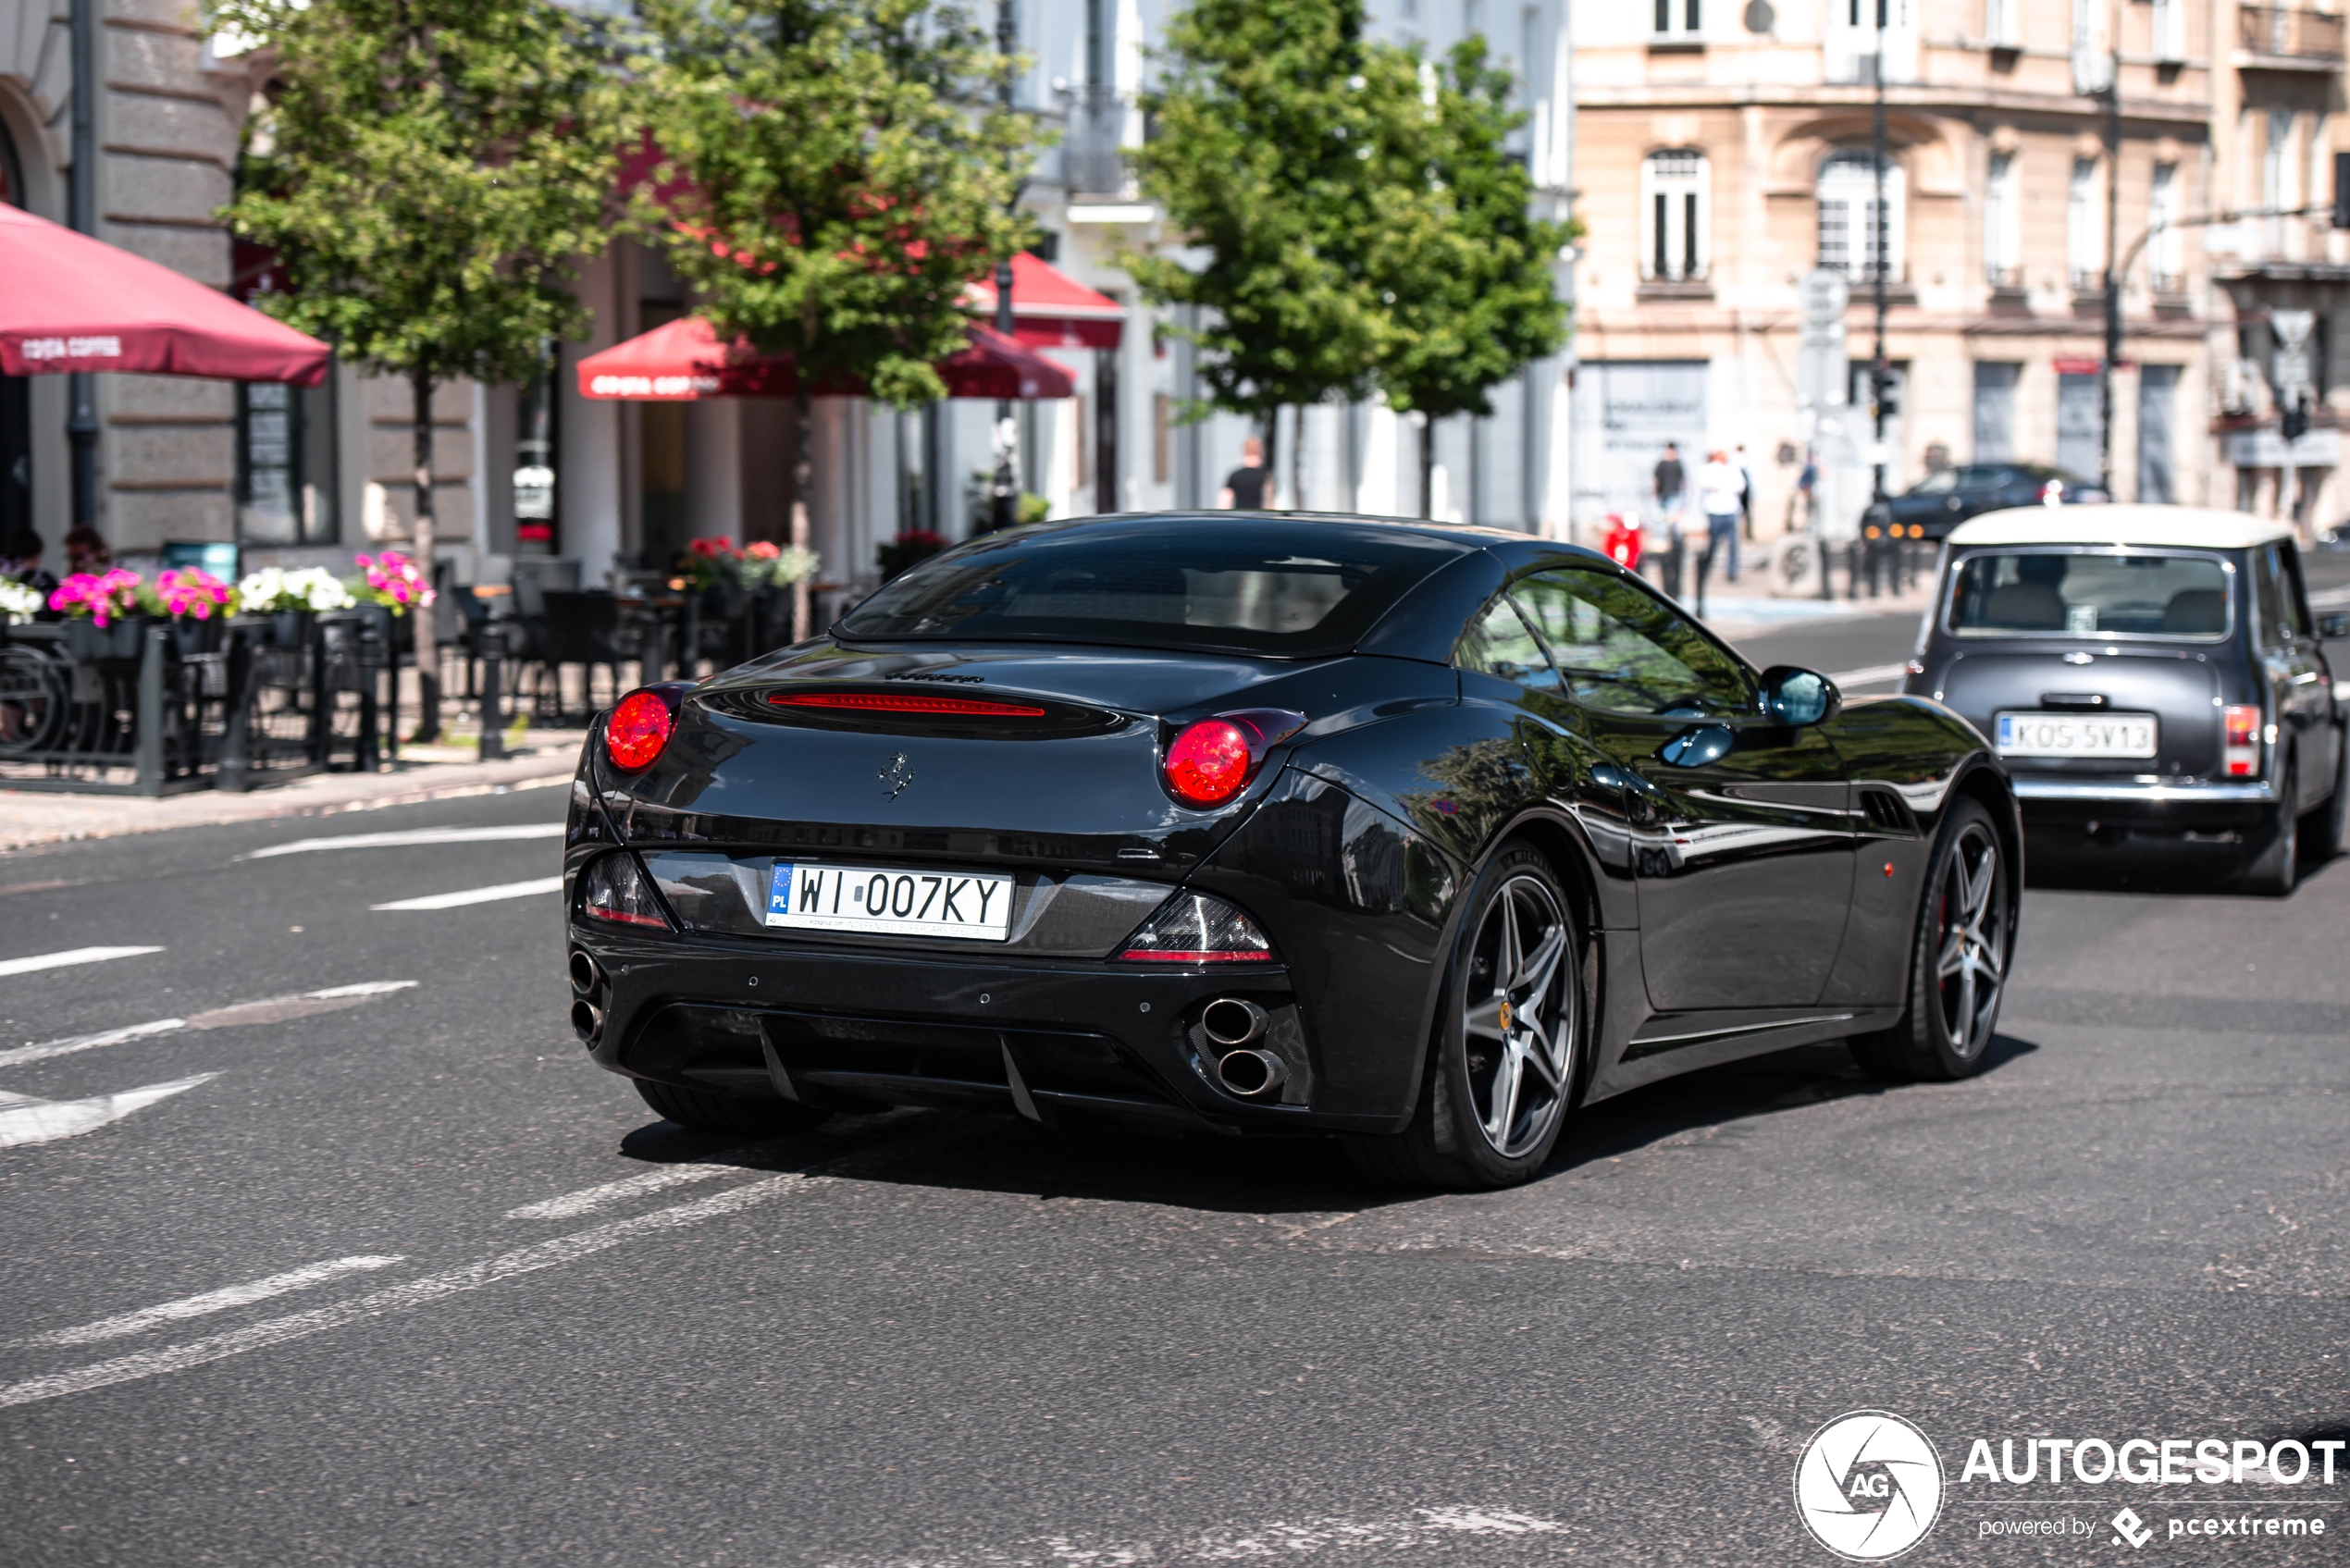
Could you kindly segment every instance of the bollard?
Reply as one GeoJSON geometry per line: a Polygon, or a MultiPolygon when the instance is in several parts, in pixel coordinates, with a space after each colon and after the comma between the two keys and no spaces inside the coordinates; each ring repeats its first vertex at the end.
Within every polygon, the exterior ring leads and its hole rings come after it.
{"type": "Polygon", "coordinates": [[[479,705],[480,718],[478,759],[485,761],[499,759],[506,756],[502,732],[503,717],[501,710],[502,636],[493,629],[485,627],[483,633],[483,653],[479,705]]]}
{"type": "Polygon", "coordinates": [[[168,631],[159,625],[150,625],[143,635],[135,704],[135,754],[137,786],[141,794],[157,797],[165,792],[165,727],[164,678],[168,631]]]}
{"type": "Polygon", "coordinates": [[[227,630],[228,640],[223,743],[216,776],[216,789],[229,793],[244,793],[250,788],[250,688],[254,661],[250,630],[231,624],[227,630]]]}

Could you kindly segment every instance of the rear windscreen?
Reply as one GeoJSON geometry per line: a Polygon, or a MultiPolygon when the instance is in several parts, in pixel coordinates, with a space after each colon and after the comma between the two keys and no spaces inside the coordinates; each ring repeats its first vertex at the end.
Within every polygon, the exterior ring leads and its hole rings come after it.
{"type": "Polygon", "coordinates": [[[1339,522],[1276,521],[1254,516],[1169,518],[1022,531],[972,543],[925,563],[883,587],[837,623],[835,635],[850,639],[1028,640],[1118,644],[1288,657],[1316,657],[1349,650],[1410,587],[1470,547],[1407,531],[1339,522]]]}
{"type": "Polygon", "coordinates": [[[2220,639],[2230,627],[2229,577],[2219,559],[2206,555],[2047,550],[1975,553],[1965,558],[1957,570],[1948,613],[1948,628],[1958,636],[2133,636],[2220,639]]]}

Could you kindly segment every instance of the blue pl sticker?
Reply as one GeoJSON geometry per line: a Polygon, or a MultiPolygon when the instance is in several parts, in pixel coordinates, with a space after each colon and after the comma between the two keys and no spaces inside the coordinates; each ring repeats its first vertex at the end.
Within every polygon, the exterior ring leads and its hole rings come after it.
{"type": "Polygon", "coordinates": [[[791,883],[795,868],[790,863],[777,862],[773,865],[768,907],[768,915],[788,915],[791,911],[791,883]]]}

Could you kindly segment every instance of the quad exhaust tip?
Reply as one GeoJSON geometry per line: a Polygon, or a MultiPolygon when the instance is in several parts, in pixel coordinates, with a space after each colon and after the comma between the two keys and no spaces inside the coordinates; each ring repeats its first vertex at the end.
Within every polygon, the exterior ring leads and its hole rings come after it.
{"type": "Polygon", "coordinates": [[[1269,1019],[1265,1007],[1244,999],[1225,997],[1209,1002],[1201,1016],[1201,1030],[1217,1051],[1215,1076],[1223,1088],[1237,1096],[1254,1098],[1274,1093],[1285,1080],[1290,1069],[1280,1055],[1251,1046],[1264,1036],[1269,1019]]]}
{"type": "Polygon", "coordinates": [[[572,1006],[570,1016],[574,1030],[583,1041],[592,1041],[600,1030],[604,1016],[602,1010],[583,998],[575,1002],[572,1006]]]}
{"type": "Polygon", "coordinates": [[[568,970],[571,986],[576,995],[586,996],[595,990],[600,980],[600,972],[594,959],[586,952],[574,949],[569,960],[568,970]]]}

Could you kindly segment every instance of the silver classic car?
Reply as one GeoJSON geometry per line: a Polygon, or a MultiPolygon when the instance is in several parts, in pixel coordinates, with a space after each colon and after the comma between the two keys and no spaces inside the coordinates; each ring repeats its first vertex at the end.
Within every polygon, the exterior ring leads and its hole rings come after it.
{"type": "Polygon", "coordinates": [[[2173,505],[2013,508],[1966,521],[1949,534],[1936,595],[1903,689],[1944,702],[1978,727],[2010,768],[2035,857],[2161,853],[2225,860],[2250,891],[2289,893],[2303,865],[2340,848],[2350,792],[2344,780],[2345,719],[2319,639],[2350,635],[2350,614],[2311,615],[2293,530],[2245,514],[2173,505]]]}

